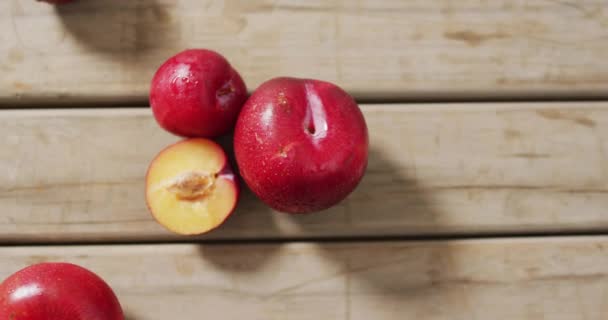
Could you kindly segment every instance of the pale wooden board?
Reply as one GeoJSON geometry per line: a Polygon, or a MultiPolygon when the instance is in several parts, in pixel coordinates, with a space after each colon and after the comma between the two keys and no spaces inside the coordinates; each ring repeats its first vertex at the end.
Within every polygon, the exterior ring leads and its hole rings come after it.
{"type": "MultiPolygon", "coordinates": [[[[245,192],[237,210],[224,226],[205,237],[216,239],[253,238],[287,238],[453,234],[602,231],[608,230],[608,103],[602,102],[559,103],[362,105],[369,128],[371,149],[368,170],[361,185],[347,200],[327,212],[306,216],[293,216],[272,212],[249,192],[245,192]]],[[[156,224],[147,211],[144,200],[144,176],[149,162],[160,150],[178,139],[158,128],[148,108],[135,109],[9,110],[0,111],[0,135],[4,141],[0,153],[0,242],[55,241],[133,241],[178,239],[156,224]]]]}
{"type": "Polygon", "coordinates": [[[584,237],[580,238],[513,239],[425,242],[398,242],[327,244],[301,243],[297,244],[224,246],[170,245],[38,247],[0,248],[0,279],[27,265],[43,261],[65,261],[79,264],[97,273],[114,288],[125,310],[128,320],[183,319],[211,318],[215,319],[288,320],[305,319],[389,320],[393,319],[458,320],[483,319],[510,320],[604,320],[608,311],[608,237],[584,237]]]}
{"type": "Polygon", "coordinates": [[[473,0],[406,1],[394,0],[317,0],[309,1],[287,0],[157,0],[135,1],[113,0],[80,0],[75,4],[57,8],[31,0],[2,0],[0,6],[0,105],[22,104],[111,103],[146,102],[149,80],[157,67],[169,56],[187,47],[208,47],[224,53],[242,73],[251,90],[271,77],[287,75],[325,79],[336,82],[361,99],[434,99],[508,97],[608,96],[608,0],[551,1],[473,0]]]}

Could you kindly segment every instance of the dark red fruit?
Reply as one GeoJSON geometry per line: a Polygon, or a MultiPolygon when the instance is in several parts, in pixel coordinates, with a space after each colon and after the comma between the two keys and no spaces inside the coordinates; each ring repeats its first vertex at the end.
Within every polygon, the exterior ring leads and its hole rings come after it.
{"type": "Polygon", "coordinates": [[[241,111],[235,130],[234,143],[236,158],[240,172],[246,183],[258,197],[270,206],[280,211],[295,213],[303,213],[322,210],[337,204],[353,191],[360,181],[366,169],[368,153],[368,136],[365,120],[357,104],[345,91],[333,84],[317,80],[286,78],[275,78],[261,85],[248,100],[241,111]]]}
{"type": "Polygon", "coordinates": [[[13,274],[0,285],[0,319],[5,320],[124,320],[121,307],[111,288],[99,277],[90,271],[76,265],[65,263],[41,263],[23,269],[13,274]]]}
{"type": "Polygon", "coordinates": [[[216,137],[230,132],[233,128],[238,115],[247,97],[246,87],[242,79],[223,56],[213,51],[201,49],[190,49],[182,52],[168,59],[157,71],[152,81],[150,92],[150,102],[155,118],[161,127],[177,135],[189,137],[216,137]]]}

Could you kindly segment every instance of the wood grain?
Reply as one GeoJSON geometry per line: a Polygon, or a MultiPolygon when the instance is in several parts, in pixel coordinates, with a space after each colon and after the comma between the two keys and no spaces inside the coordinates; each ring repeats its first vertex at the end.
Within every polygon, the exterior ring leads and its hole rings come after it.
{"type": "Polygon", "coordinates": [[[360,99],[423,99],[557,97],[569,96],[606,97],[608,86],[608,0],[561,1],[557,0],[514,1],[510,0],[417,1],[377,0],[344,1],[250,0],[159,0],[137,1],[109,0],[102,1],[84,0],[56,8],[36,1],[2,0],[0,7],[0,106],[85,103],[146,103],[149,82],[154,71],[165,59],[184,48],[207,47],[223,52],[242,73],[250,89],[275,76],[287,75],[324,79],[338,83],[360,99]]]}
{"type": "Polygon", "coordinates": [[[583,237],[579,238],[514,239],[424,242],[382,242],[376,243],[252,245],[229,246],[165,245],[38,247],[0,247],[0,279],[27,265],[43,261],[67,261],[87,267],[100,275],[115,289],[129,320],[178,319],[196,319],[202,317],[232,319],[348,319],[352,320],[424,318],[430,320],[467,320],[471,319],[522,320],[603,320],[608,311],[608,237],[583,237]]]}
{"type": "MultiPolygon", "coordinates": [[[[362,105],[370,133],[370,162],[364,181],[347,200],[326,212],[307,216],[293,216],[276,213],[266,207],[249,192],[245,192],[234,215],[219,229],[207,235],[206,239],[287,238],[461,234],[602,231],[608,230],[608,102],[578,102],[574,103],[548,103],[377,105],[362,105]]],[[[3,110],[0,114],[0,134],[4,142],[0,152],[0,242],[99,241],[137,241],[181,239],[171,235],[153,221],[144,204],[144,176],[149,162],[164,147],[178,139],[158,128],[148,109],[118,109],[101,109],[3,110]]]]}

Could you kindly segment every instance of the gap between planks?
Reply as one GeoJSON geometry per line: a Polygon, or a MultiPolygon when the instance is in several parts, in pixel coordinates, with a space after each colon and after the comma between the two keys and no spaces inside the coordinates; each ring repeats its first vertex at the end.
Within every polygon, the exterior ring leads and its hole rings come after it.
{"type": "MultiPolygon", "coordinates": [[[[570,102],[608,102],[608,91],[605,92],[586,93],[566,92],[560,92],[554,93],[540,92],[536,94],[524,93],[519,94],[515,93],[507,95],[503,94],[492,95],[483,93],[435,95],[412,95],[408,97],[401,97],[392,95],[380,96],[368,96],[360,98],[353,94],[358,105],[369,104],[437,104],[466,103],[540,103],[547,102],[551,103],[570,102]]],[[[24,109],[28,110],[93,109],[104,109],[109,108],[113,109],[136,108],[149,108],[149,101],[145,99],[118,99],[96,98],[76,99],[67,101],[57,100],[48,101],[48,98],[32,99],[22,102],[9,99],[7,100],[0,98],[0,112],[4,110],[17,110],[24,109]]]]}
{"type": "Polygon", "coordinates": [[[397,236],[369,236],[325,237],[301,237],[297,238],[281,237],[255,238],[211,239],[192,238],[186,237],[182,239],[178,238],[172,238],[164,240],[148,239],[129,241],[114,240],[95,241],[91,240],[83,241],[41,242],[0,242],[0,248],[7,247],[52,247],[63,246],[67,247],[90,246],[121,245],[176,245],[183,244],[206,245],[254,245],[275,245],[295,243],[339,244],[344,243],[381,243],[404,242],[425,242],[491,240],[540,239],[567,238],[577,239],[582,238],[608,236],[608,229],[601,231],[596,230],[573,232],[521,232],[499,233],[484,232],[453,234],[425,235],[397,236]]]}

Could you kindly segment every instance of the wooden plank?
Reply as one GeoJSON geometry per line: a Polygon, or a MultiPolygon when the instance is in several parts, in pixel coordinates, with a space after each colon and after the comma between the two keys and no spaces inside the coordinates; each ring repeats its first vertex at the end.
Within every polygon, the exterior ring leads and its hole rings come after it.
{"type": "Polygon", "coordinates": [[[190,47],[209,47],[224,53],[242,73],[251,90],[270,77],[285,75],[318,78],[336,82],[361,99],[433,99],[509,97],[606,96],[608,87],[608,40],[608,0],[583,0],[572,2],[553,0],[514,1],[510,0],[414,1],[382,0],[342,1],[252,0],[248,1],[178,0],[125,1],[121,0],[90,1],[81,0],[77,3],[56,8],[35,1],[5,0],[0,2],[0,101],[3,106],[19,104],[115,103],[146,102],[150,78],[161,62],[178,51],[190,47]]]}
{"type": "MultiPolygon", "coordinates": [[[[276,213],[266,207],[249,192],[245,192],[237,210],[224,226],[205,237],[215,239],[336,237],[456,234],[601,231],[608,230],[608,103],[603,102],[567,103],[444,104],[400,105],[362,105],[369,128],[371,149],[369,167],[362,184],[346,201],[327,212],[306,216],[293,216],[276,213]]],[[[144,201],[144,175],[150,160],[164,147],[178,139],[158,128],[148,109],[7,110],[0,112],[0,134],[4,142],[0,152],[0,242],[55,241],[137,241],[179,239],[166,232],[148,214],[144,201]]]]}
{"type": "Polygon", "coordinates": [[[608,237],[584,237],[578,238],[513,239],[456,241],[325,244],[303,243],[295,244],[223,246],[171,245],[36,247],[5,247],[0,249],[0,279],[31,263],[43,261],[67,261],[87,267],[100,275],[114,288],[126,312],[128,320],[177,319],[194,319],[204,317],[224,319],[348,319],[352,320],[424,318],[430,320],[511,319],[532,320],[604,320],[608,310],[608,237]]]}

